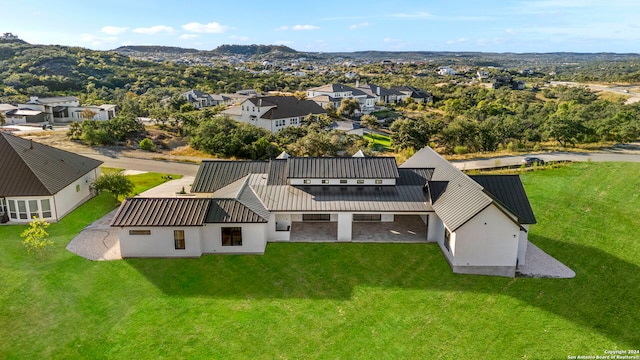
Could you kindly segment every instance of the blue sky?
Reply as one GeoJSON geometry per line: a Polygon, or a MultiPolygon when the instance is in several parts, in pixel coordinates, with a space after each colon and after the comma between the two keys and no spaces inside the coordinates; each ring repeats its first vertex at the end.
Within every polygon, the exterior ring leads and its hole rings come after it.
{"type": "Polygon", "coordinates": [[[182,1],[118,0],[97,2],[68,0],[13,0],[0,5],[3,15],[0,21],[0,32],[12,32],[30,43],[71,45],[103,50],[125,45],[167,45],[210,50],[222,44],[284,44],[297,50],[321,52],[373,50],[520,52],[640,52],[640,0],[485,0],[481,1],[453,0],[333,1],[258,1],[200,0],[182,1]]]}

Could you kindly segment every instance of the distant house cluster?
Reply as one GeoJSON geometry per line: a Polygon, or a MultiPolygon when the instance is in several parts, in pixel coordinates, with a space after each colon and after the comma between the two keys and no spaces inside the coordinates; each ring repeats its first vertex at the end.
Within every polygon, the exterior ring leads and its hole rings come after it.
{"type": "Polygon", "coordinates": [[[111,104],[106,104],[98,106],[81,106],[79,98],[73,96],[40,98],[32,95],[29,102],[15,106],[10,104],[0,104],[0,112],[4,113],[6,117],[6,121],[8,125],[13,125],[35,123],[42,123],[46,122],[50,124],[61,123],[68,123],[74,121],[81,121],[85,119],[94,120],[107,120],[111,119],[117,115],[116,110],[118,106],[111,104]]]}

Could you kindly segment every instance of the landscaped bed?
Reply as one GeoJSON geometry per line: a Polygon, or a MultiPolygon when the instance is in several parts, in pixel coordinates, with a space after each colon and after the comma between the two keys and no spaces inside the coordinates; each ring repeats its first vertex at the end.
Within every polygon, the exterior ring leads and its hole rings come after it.
{"type": "Polygon", "coordinates": [[[576,271],[575,279],[506,278],[452,274],[436,244],[271,243],[264,256],[207,255],[199,259],[133,259],[94,263],[64,250],[66,245],[83,227],[113,208],[113,199],[107,194],[96,198],[48,229],[56,245],[45,259],[26,255],[19,236],[25,226],[0,226],[0,339],[0,358],[440,358],[566,358],[570,356],[605,355],[605,350],[637,349],[640,339],[640,244],[637,240],[637,230],[640,226],[640,164],[620,163],[577,163],[560,168],[525,173],[521,175],[539,223],[531,228],[529,240],[576,271]]]}

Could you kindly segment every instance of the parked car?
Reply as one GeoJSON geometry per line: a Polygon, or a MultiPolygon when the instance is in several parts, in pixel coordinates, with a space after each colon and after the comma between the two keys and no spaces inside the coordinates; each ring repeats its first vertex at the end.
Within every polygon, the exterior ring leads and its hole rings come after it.
{"type": "Polygon", "coordinates": [[[545,161],[541,159],[536,157],[525,157],[522,161],[525,165],[530,166],[535,164],[538,165],[544,165],[545,161]]]}

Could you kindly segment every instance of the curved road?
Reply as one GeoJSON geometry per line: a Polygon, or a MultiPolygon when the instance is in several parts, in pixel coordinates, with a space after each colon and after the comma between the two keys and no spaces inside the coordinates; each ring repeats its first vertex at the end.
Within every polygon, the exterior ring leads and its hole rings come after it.
{"type": "Polygon", "coordinates": [[[99,155],[94,153],[84,153],[83,155],[95,159],[100,160],[104,162],[103,166],[118,168],[122,168],[128,170],[136,170],[152,172],[157,172],[171,174],[178,174],[186,176],[195,176],[199,168],[199,164],[160,160],[155,160],[125,157],[99,155]]]}

